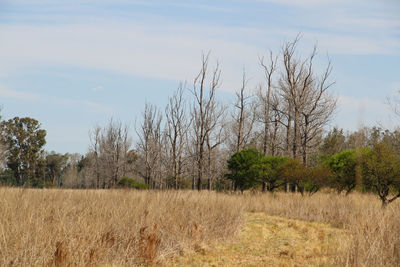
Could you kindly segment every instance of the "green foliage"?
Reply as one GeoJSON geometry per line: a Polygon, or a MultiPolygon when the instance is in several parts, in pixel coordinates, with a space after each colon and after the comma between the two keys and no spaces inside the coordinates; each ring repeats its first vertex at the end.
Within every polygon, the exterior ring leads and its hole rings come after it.
{"type": "Polygon", "coordinates": [[[130,188],[134,189],[143,190],[148,189],[148,185],[144,184],[146,183],[139,182],[131,178],[127,177],[124,177],[119,180],[118,185],[120,187],[126,188],[130,188]]]}
{"type": "Polygon", "coordinates": [[[6,146],[7,167],[11,169],[14,173],[16,185],[32,185],[36,184],[39,159],[42,151],[42,147],[45,145],[46,141],[45,142],[46,130],[40,129],[40,125],[37,120],[28,117],[24,118],[15,117],[15,118],[0,123],[1,140],[6,146]]]}
{"type": "Polygon", "coordinates": [[[259,174],[261,182],[263,183],[263,191],[267,190],[271,192],[280,187],[284,183],[283,176],[283,172],[282,174],[284,164],[290,160],[290,159],[286,157],[270,156],[265,156],[260,159],[260,161],[253,166],[259,174]]]}
{"type": "Polygon", "coordinates": [[[302,181],[304,189],[309,194],[311,195],[317,192],[323,187],[329,184],[329,180],[332,176],[331,171],[328,167],[321,165],[317,165],[317,166],[310,168],[307,169],[306,174],[302,181]]]}
{"type": "Polygon", "coordinates": [[[0,184],[2,185],[13,186],[17,186],[14,173],[11,169],[7,169],[0,173],[0,184]]]}
{"type": "Polygon", "coordinates": [[[363,155],[363,184],[367,187],[372,189],[378,195],[382,202],[383,207],[384,206],[393,201],[400,196],[400,158],[391,147],[383,143],[376,143],[373,148],[373,149],[363,155]]]}
{"type": "Polygon", "coordinates": [[[229,171],[226,175],[226,177],[234,182],[235,189],[239,189],[242,191],[253,187],[258,184],[259,178],[259,170],[255,166],[260,163],[262,158],[262,154],[255,149],[250,148],[237,152],[230,157],[228,161],[228,169],[229,171]]]}
{"type": "Polygon", "coordinates": [[[346,138],[343,132],[343,129],[334,128],[334,129],[329,132],[328,133],[324,139],[321,147],[320,150],[323,155],[333,155],[342,151],[346,144],[346,138]]]}
{"type": "Polygon", "coordinates": [[[348,150],[345,150],[334,155],[327,159],[326,163],[332,171],[332,175],[330,181],[330,185],[339,193],[346,190],[346,194],[350,193],[356,186],[357,182],[356,175],[356,163],[357,165],[356,156],[356,152],[353,148],[348,150]]]}
{"type": "Polygon", "coordinates": [[[51,152],[46,156],[45,161],[46,182],[49,182],[53,184],[53,185],[62,186],[62,182],[61,178],[64,171],[66,169],[69,156],[68,154],[61,154],[53,152],[51,152]]]}

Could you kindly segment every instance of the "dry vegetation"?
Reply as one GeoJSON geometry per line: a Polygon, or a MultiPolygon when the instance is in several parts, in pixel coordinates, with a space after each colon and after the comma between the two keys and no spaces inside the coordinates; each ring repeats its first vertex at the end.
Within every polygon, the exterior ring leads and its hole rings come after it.
{"type": "Polygon", "coordinates": [[[198,251],[177,258],[173,265],[180,266],[330,266],[334,265],[338,255],[342,254],[348,249],[349,237],[347,231],[333,227],[327,224],[314,222],[308,222],[272,216],[267,216],[264,212],[256,213],[246,213],[245,218],[245,223],[236,238],[230,241],[213,244],[198,251]]]}
{"type": "Polygon", "coordinates": [[[265,212],[266,214],[286,218],[329,223],[331,226],[342,229],[347,233],[342,240],[336,240],[336,245],[349,248],[334,257],[335,265],[346,266],[400,266],[400,202],[394,202],[383,210],[379,201],[375,196],[355,193],[346,197],[328,193],[319,193],[311,197],[282,193],[272,194],[256,194],[232,195],[207,192],[148,191],[144,192],[117,190],[45,190],[0,188],[0,266],[62,266],[75,265],[80,266],[108,264],[118,266],[128,266],[152,263],[169,265],[174,258],[210,246],[216,242],[226,242],[241,231],[246,212],[265,212]]]}

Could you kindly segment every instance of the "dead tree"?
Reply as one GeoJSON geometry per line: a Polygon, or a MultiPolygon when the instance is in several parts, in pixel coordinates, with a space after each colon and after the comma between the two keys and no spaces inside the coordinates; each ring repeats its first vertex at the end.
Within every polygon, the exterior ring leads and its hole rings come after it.
{"type": "Polygon", "coordinates": [[[161,142],[162,136],[161,127],[162,117],[160,112],[156,107],[146,103],[144,112],[142,114],[142,122],[139,130],[136,131],[138,138],[137,149],[139,156],[139,160],[138,173],[144,180],[147,185],[151,188],[155,188],[157,184],[161,174],[156,171],[160,169],[161,153],[161,142]]]}
{"type": "Polygon", "coordinates": [[[243,70],[242,83],[240,89],[236,94],[236,102],[234,106],[235,110],[233,116],[232,131],[233,129],[235,139],[233,151],[237,152],[243,149],[248,143],[253,131],[253,126],[256,119],[256,114],[254,111],[255,107],[251,95],[246,94],[246,89],[248,81],[246,78],[246,74],[243,70]]]}
{"type": "Polygon", "coordinates": [[[257,95],[262,108],[262,113],[261,120],[264,126],[263,145],[263,154],[265,155],[267,154],[269,133],[270,124],[271,120],[270,116],[271,108],[271,96],[273,88],[273,84],[274,74],[277,68],[278,56],[273,56],[272,50],[271,52],[270,50],[268,64],[264,57],[259,58],[260,65],[263,69],[265,77],[266,85],[266,92],[263,91],[261,86],[257,95]]]}
{"type": "Polygon", "coordinates": [[[121,122],[118,122],[111,119],[108,124],[108,125],[103,128],[97,126],[91,133],[91,146],[89,151],[92,155],[93,161],[92,167],[94,168],[96,187],[107,188],[114,186],[123,175],[125,175],[126,166],[128,163],[127,155],[131,145],[131,141],[128,134],[128,125],[123,126],[121,122]]]}
{"type": "Polygon", "coordinates": [[[319,79],[315,79],[308,89],[306,102],[302,111],[303,124],[302,135],[301,137],[302,141],[302,158],[305,165],[308,161],[308,151],[317,145],[312,141],[317,137],[322,135],[323,128],[329,121],[336,107],[337,101],[335,97],[328,93],[328,89],[335,83],[328,81],[332,68],[329,61],[325,71],[319,79]]]}
{"type": "Polygon", "coordinates": [[[194,101],[191,114],[192,118],[192,123],[195,142],[197,173],[197,189],[201,191],[204,171],[204,162],[206,150],[206,144],[207,136],[211,134],[216,128],[219,122],[217,114],[218,112],[215,96],[215,91],[220,85],[220,77],[221,73],[218,61],[211,73],[211,78],[209,82],[208,76],[210,75],[208,69],[210,52],[206,55],[202,54],[202,61],[200,73],[195,78],[193,82],[193,87],[191,91],[194,97],[194,101]]]}
{"type": "Polygon", "coordinates": [[[166,120],[166,135],[168,143],[169,151],[170,164],[172,168],[172,176],[174,180],[174,185],[175,189],[179,189],[183,172],[185,139],[186,139],[186,134],[189,128],[189,123],[186,116],[186,107],[183,95],[183,87],[184,87],[181,83],[176,92],[169,98],[169,102],[165,110],[166,120]]]}

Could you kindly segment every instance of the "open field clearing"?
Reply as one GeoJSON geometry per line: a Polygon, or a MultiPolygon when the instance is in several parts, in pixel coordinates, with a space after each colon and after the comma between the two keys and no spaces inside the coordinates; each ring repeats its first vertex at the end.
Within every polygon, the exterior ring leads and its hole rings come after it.
{"type": "Polygon", "coordinates": [[[207,260],[219,265],[241,264],[256,265],[264,260],[276,265],[285,264],[290,266],[307,264],[345,266],[398,266],[400,261],[400,206],[398,202],[391,203],[386,209],[382,209],[379,200],[374,196],[355,193],[347,197],[328,193],[318,193],[311,197],[285,193],[232,195],[212,192],[172,191],[85,190],[48,190],[0,188],[0,266],[97,266],[102,265],[125,266],[153,264],[161,265],[182,264],[189,259],[207,266],[207,260]]]}
{"type": "Polygon", "coordinates": [[[178,266],[287,266],[327,266],[334,265],[337,256],[344,254],[347,250],[348,246],[342,244],[349,240],[349,235],[343,230],[333,228],[326,224],[311,222],[307,222],[265,215],[265,213],[246,213],[245,218],[245,223],[237,238],[231,242],[224,242],[205,248],[200,248],[194,253],[189,254],[177,259],[175,263],[178,266]]]}

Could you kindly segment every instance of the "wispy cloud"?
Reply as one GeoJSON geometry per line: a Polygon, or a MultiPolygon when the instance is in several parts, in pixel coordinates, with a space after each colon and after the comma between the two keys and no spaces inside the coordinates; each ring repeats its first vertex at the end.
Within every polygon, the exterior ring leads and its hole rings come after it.
{"type": "Polygon", "coordinates": [[[104,90],[103,86],[97,86],[92,88],[91,87],[91,91],[95,92],[102,91],[104,90]]]}
{"type": "Polygon", "coordinates": [[[0,97],[4,98],[8,98],[20,100],[29,101],[35,101],[39,99],[39,96],[36,94],[29,92],[25,92],[21,91],[13,90],[3,85],[0,85],[0,97]]]}
{"type": "Polygon", "coordinates": [[[45,95],[36,93],[20,91],[11,89],[5,86],[0,84],[0,98],[6,98],[29,102],[33,102],[37,103],[38,102],[51,103],[63,106],[67,108],[84,108],[91,112],[108,114],[112,114],[113,108],[109,107],[109,106],[89,101],[85,100],[69,98],[58,97],[50,95],[45,95]]]}
{"type": "MultiPolygon", "coordinates": [[[[1,65],[32,65],[60,64],[99,69],[142,76],[175,80],[191,80],[193,75],[197,72],[200,52],[211,49],[221,62],[223,69],[223,79],[228,83],[222,88],[231,92],[234,84],[237,84],[243,65],[251,74],[257,67],[257,55],[263,54],[267,48],[279,49],[279,40],[291,38],[297,34],[296,30],[284,27],[263,29],[256,27],[243,27],[198,25],[194,24],[185,26],[170,22],[161,25],[157,25],[150,22],[134,23],[114,23],[104,22],[100,24],[60,25],[56,26],[42,25],[14,25],[0,25],[2,40],[0,44],[1,65]]],[[[331,54],[399,54],[400,41],[398,39],[384,38],[377,39],[370,36],[355,36],[350,34],[326,33],[305,30],[304,35],[304,40],[310,43],[317,41],[322,51],[327,51],[331,54]]]]}

